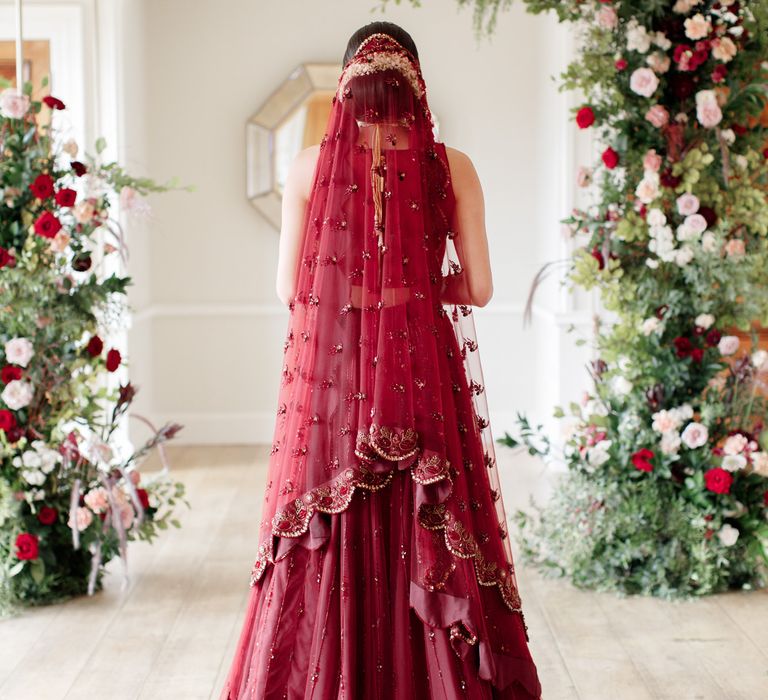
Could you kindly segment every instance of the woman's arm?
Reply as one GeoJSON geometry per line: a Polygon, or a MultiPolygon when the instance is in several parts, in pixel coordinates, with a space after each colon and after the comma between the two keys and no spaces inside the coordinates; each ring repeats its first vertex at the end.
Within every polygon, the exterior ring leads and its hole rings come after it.
{"type": "Polygon", "coordinates": [[[308,201],[320,146],[313,146],[300,152],[294,160],[289,170],[282,198],[282,215],[277,272],[276,289],[277,295],[284,304],[288,305],[295,297],[300,258],[303,246],[304,222],[306,206],[308,201]]]}
{"type": "Polygon", "coordinates": [[[455,303],[479,306],[485,306],[491,299],[493,292],[492,276],[485,222],[485,211],[483,191],[476,171],[470,158],[462,152],[452,148],[446,147],[456,203],[452,229],[457,232],[453,240],[463,273],[446,278],[441,300],[445,303],[455,303]]]}

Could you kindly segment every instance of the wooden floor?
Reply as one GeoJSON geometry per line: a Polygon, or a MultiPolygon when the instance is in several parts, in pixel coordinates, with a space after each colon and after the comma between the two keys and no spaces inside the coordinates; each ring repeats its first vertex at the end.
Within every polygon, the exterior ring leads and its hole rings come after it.
{"type": "MultiPolygon", "coordinates": [[[[181,513],[182,529],[165,532],[154,545],[135,544],[130,551],[130,584],[123,591],[120,561],[110,564],[105,590],[97,595],[0,621],[0,699],[5,700],[171,700],[217,699],[241,625],[265,475],[266,450],[252,447],[177,447],[172,453],[175,472],[187,485],[192,509],[181,513]]],[[[669,603],[647,599],[622,599],[609,595],[580,592],[561,581],[548,580],[518,565],[521,593],[545,700],[642,700],[656,698],[672,700],[768,700],[768,593],[729,594],[689,603],[669,603]]],[[[546,494],[548,474],[539,463],[503,452],[499,455],[508,510],[526,504],[530,493],[546,494]]]]}

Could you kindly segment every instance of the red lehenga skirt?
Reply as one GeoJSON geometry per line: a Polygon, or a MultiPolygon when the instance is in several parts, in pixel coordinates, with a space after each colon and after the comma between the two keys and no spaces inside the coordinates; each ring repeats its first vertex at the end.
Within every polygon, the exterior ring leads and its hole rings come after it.
{"type": "Polygon", "coordinates": [[[436,700],[503,698],[510,700],[536,700],[541,697],[541,687],[527,646],[522,617],[508,609],[496,587],[479,585],[470,559],[457,559],[453,574],[466,582],[466,598],[424,592],[410,581],[410,545],[416,522],[413,515],[414,485],[409,470],[398,474],[386,487],[375,491],[358,491],[346,511],[336,514],[316,513],[302,542],[281,558],[279,546],[275,561],[251,590],[242,631],[221,700],[265,699],[436,700]],[[478,620],[481,628],[470,633],[452,622],[463,619],[478,620]],[[505,640],[492,650],[489,639],[505,640]]]}

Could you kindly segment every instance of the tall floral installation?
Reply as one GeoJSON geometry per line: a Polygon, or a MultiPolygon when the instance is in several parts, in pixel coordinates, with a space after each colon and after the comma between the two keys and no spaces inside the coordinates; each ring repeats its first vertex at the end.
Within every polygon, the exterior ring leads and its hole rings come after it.
{"type": "MultiPolygon", "coordinates": [[[[562,76],[562,89],[576,91],[584,100],[573,113],[579,129],[595,131],[595,140],[604,145],[599,159],[578,169],[577,183],[590,188],[594,205],[574,212],[564,223],[577,248],[569,264],[569,284],[599,291],[605,312],[596,332],[592,390],[557,416],[567,419],[568,436],[562,450],[523,416],[515,436],[507,435],[500,441],[567,464],[550,502],[531,513],[516,513],[525,558],[581,587],[671,597],[701,595],[729,589],[765,586],[768,557],[768,455],[767,404],[768,352],[735,334],[768,324],[768,140],[766,98],[768,74],[768,2],[710,2],[702,0],[583,1],[526,0],[527,9],[535,13],[553,11],[580,33],[580,52],[562,76]]],[[[473,5],[476,30],[492,30],[498,14],[511,0],[460,0],[459,5],[473,5]]]]}
{"type": "Polygon", "coordinates": [[[135,451],[120,440],[120,430],[137,390],[130,383],[120,384],[117,378],[124,358],[108,341],[124,327],[128,277],[102,273],[111,257],[125,255],[120,225],[112,215],[118,201],[122,211],[141,211],[147,206],[142,195],[168,189],[149,180],[132,178],[116,163],[102,162],[103,143],[97,143],[97,156],[77,160],[78,146],[72,141],[63,142],[49,125],[54,112],[66,109],[63,102],[50,94],[39,103],[31,99],[31,85],[21,95],[11,87],[0,93],[0,458],[0,608],[7,612],[17,606],[48,603],[100,589],[106,564],[118,554],[125,562],[129,540],[153,540],[160,530],[179,525],[173,510],[185,500],[183,484],[172,481],[166,468],[144,479],[137,467],[149,452],[172,438],[181,427],[172,423],[151,431],[151,438],[135,451]]]}

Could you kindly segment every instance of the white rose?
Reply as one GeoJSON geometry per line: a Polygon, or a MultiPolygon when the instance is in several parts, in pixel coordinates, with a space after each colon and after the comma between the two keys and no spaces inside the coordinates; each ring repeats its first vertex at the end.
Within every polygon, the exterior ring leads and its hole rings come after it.
{"type": "Polygon", "coordinates": [[[717,534],[720,541],[724,546],[733,546],[739,538],[739,530],[731,525],[726,523],[720,529],[717,534]]]}
{"type": "Polygon", "coordinates": [[[22,476],[27,483],[34,486],[41,486],[45,482],[46,476],[41,471],[37,470],[22,470],[22,476]]]}
{"type": "Polygon", "coordinates": [[[722,468],[730,472],[738,471],[744,469],[747,463],[747,461],[744,455],[727,455],[723,457],[722,464],[722,468]]]}
{"type": "Polygon", "coordinates": [[[721,137],[726,144],[731,146],[735,141],[736,137],[735,132],[731,129],[725,129],[721,131],[721,137]]]}
{"type": "Polygon", "coordinates": [[[26,367],[34,354],[34,347],[29,339],[21,337],[17,337],[6,342],[4,348],[7,362],[18,365],[22,367],[26,367]]]}
{"type": "Polygon", "coordinates": [[[619,375],[614,377],[611,384],[615,394],[619,396],[627,396],[632,390],[633,384],[623,376],[619,375]]]}
{"type": "Polygon", "coordinates": [[[646,259],[646,266],[651,269],[653,270],[658,269],[659,265],[659,264],[658,260],[657,260],[650,258],[646,259]]]}
{"type": "Polygon", "coordinates": [[[610,459],[610,455],[608,451],[612,443],[612,441],[603,440],[587,450],[587,461],[589,465],[595,468],[601,466],[610,459]]]}
{"type": "Polygon", "coordinates": [[[667,222],[667,218],[661,209],[654,207],[649,210],[647,214],[647,223],[652,227],[659,227],[664,226],[667,222]]]}
{"type": "Polygon", "coordinates": [[[752,455],[753,464],[752,465],[753,472],[762,476],[768,477],[768,453],[764,452],[758,452],[752,455]]]}
{"type": "Polygon", "coordinates": [[[672,43],[663,32],[656,32],[651,35],[653,43],[657,46],[664,51],[668,50],[672,47],[672,43]]]}
{"type": "Polygon", "coordinates": [[[717,241],[715,235],[710,231],[708,231],[703,234],[701,239],[702,249],[705,253],[714,253],[717,249],[717,241]]]}
{"type": "Polygon", "coordinates": [[[728,335],[730,336],[723,336],[718,344],[718,348],[722,356],[727,356],[735,354],[739,350],[740,341],[738,337],[728,335]]]}
{"type": "Polygon", "coordinates": [[[751,358],[753,366],[759,371],[763,371],[768,370],[768,351],[760,349],[753,353],[751,358]]]}
{"type": "Polygon", "coordinates": [[[627,46],[628,50],[633,50],[642,53],[647,53],[651,45],[651,37],[644,26],[639,25],[636,19],[632,18],[627,25],[627,46]]]}
{"type": "Polygon", "coordinates": [[[690,449],[695,449],[703,446],[707,443],[708,437],[708,430],[703,424],[696,422],[692,422],[687,425],[681,436],[683,443],[690,449]]]}
{"type": "Polygon", "coordinates": [[[655,332],[659,329],[661,325],[661,321],[656,317],[652,317],[645,319],[641,324],[640,329],[644,336],[649,336],[655,332]]]}
{"type": "Polygon", "coordinates": [[[0,396],[5,404],[12,410],[19,410],[29,405],[34,395],[34,391],[32,386],[29,382],[22,380],[13,380],[8,383],[0,396]]]}
{"type": "Polygon", "coordinates": [[[7,118],[12,119],[22,119],[29,109],[30,103],[28,96],[21,94],[14,88],[6,88],[0,95],[0,113],[7,118]]]}
{"type": "Polygon", "coordinates": [[[668,410],[662,410],[652,415],[653,422],[652,425],[653,430],[662,434],[677,430],[680,424],[680,418],[674,413],[668,410]]]}
{"type": "Polygon", "coordinates": [[[687,245],[682,247],[676,252],[675,256],[675,260],[676,264],[680,267],[684,267],[689,264],[692,260],[694,256],[694,250],[689,246],[687,245]]]}
{"type": "Polygon", "coordinates": [[[695,320],[695,325],[705,330],[709,329],[715,322],[715,317],[711,314],[705,313],[697,316],[695,320]]]}
{"type": "Polygon", "coordinates": [[[662,453],[669,455],[675,454],[679,451],[681,444],[681,440],[680,435],[676,432],[670,432],[663,434],[660,445],[662,453]]]}
{"type": "Polygon", "coordinates": [[[643,180],[638,184],[635,193],[639,200],[645,204],[649,204],[659,197],[660,192],[659,188],[660,180],[659,174],[651,171],[646,171],[643,180]]]}

